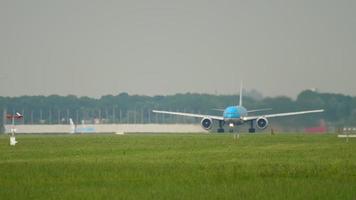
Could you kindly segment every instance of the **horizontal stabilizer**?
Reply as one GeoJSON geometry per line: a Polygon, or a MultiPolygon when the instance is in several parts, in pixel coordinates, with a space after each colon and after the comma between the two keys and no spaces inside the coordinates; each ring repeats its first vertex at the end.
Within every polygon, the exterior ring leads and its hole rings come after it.
{"type": "Polygon", "coordinates": [[[222,112],[226,110],[222,109],[219,109],[213,108],[215,109],[210,109],[216,111],[221,111],[222,112]]]}
{"type": "Polygon", "coordinates": [[[271,108],[266,108],[262,109],[249,110],[246,112],[250,113],[264,111],[268,111],[273,109],[271,108]]]}

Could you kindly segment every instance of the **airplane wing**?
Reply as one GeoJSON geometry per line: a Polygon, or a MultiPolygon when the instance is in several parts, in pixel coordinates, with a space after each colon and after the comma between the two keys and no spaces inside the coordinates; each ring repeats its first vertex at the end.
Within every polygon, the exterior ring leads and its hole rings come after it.
{"type": "Polygon", "coordinates": [[[319,110],[310,110],[306,111],[292,112],[284,113],[270,114],[255,116],[249,116],[243,117],[243,120],[246,121],[254,120],[260,117],[264,117],[268,118],[277,117],[287,116],[300,115],[302,114],[317,113],[325,111],[322,109],[319,110]]]}
{"type": "Polygon", "coordinates": [[[157,113],[166,114],[175,115],[191,117],[200,118],[210,118],[216,120],[223,120],[225,119],[221,116],[206,115],[198,114],[189,113],[177,112],[164,111],[156,110],[152,110],[152,112],[157,113]]]}

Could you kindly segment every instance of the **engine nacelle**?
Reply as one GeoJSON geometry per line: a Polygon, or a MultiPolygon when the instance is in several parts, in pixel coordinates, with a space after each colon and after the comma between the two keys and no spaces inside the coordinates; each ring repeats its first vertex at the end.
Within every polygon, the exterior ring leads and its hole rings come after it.
{"type": "Polygon", "coordinates": [[[208,130],[210,130],[211,129],[213,124],[212,119],[208,118],[203,118],[201,121],[201,125],[203,129],[208,130]]]}
{"type": "Polygon", "coordinates": [[[262,129],[264,129],[268,127],[268,122],[267,118],[263,117],[260,117],[256,119],[256,124],[257,128],[262,129]]]}

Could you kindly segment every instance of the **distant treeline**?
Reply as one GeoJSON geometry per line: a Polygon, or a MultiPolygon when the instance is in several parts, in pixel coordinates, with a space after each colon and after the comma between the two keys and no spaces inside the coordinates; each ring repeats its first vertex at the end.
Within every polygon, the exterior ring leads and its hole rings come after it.
{"type": "MultiPolygon", "coordinates": [[[[71,118],[77,123],[84,121],[87,123],[194,123],[198,120],[188,118],[171,116],[164,116],[152,113],[151,109],[160,109],[174,111],[221,115],[221,111],[213,111],[214,108],[222,109],[229,105],[234,105],[238,104],[238,95],[218,95],[190,93],[162,96],[154,96],[130,95],[126,93],[122,93],[115,96],[111,95],[102,96],[100,99],[85,97],[78,97],[73,95],[65,96],[52,95],[50,96],[31,96],[9,97],[0,97],[0,109],[5,113],[10,113],[20,112],[24,114],[24,119],[18,123],[31,124],[61,124],[68,123],[68,119],[71,118]]],[[[285,96],[277,97],[270,97],[259,99],[246,96],[243,102],[246,109],[273,108],[269,113],[280,112],[286,112],[313,109],[325,109],[325,113],[319,114],[308,115],[301,117],[291,117],[272,119],[281,126],[295,127],[302,126],[313,126],[317,125],[321,119],[325,120],[329,126],[338,127],[356,125],[356,97],[353,97],[340,94],[320,93],[307,90],[300,93],[295,101],[285,96]]],[[[1,114],[1,119],[5,116],[1,114]]]]}

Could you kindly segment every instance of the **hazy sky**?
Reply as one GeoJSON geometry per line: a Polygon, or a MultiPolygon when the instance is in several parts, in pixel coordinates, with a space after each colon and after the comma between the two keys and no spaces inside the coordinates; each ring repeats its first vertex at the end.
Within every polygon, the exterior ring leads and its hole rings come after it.
{"type": "Polygon", "coordinates": [[[124,92],[149,95],[194,92],[204,93],[235,94],[239,92],[239,83],[242,78],[247,90],[256,89],[266,96],[286,95],[294,97],[302,90],[309,88],[317,88],[323,92],[334,92],[356,96],[356,0],[263,0],[259,1],[247,0],[216,1],[202,0],[149,0],[108,1],[102,0],[0,0],[0,96],[67,94],[97,96],[124,92]]]}

